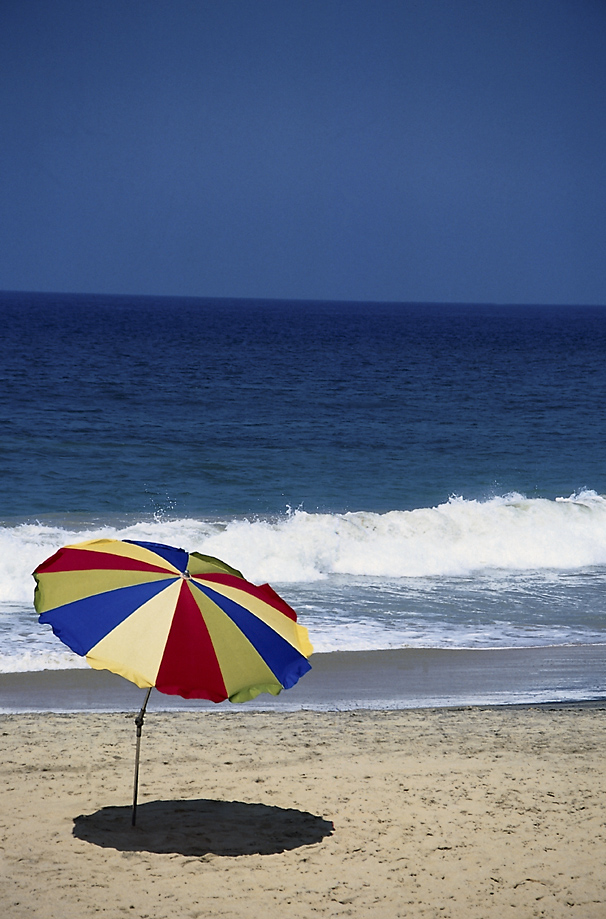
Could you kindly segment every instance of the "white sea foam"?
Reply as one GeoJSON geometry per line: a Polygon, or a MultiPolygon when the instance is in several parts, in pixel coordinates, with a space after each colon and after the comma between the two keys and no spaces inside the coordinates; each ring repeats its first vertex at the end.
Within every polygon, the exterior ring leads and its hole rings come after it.
{"type": "Polygon", "coordinates": [[[183,520],[153,520],[121,525],[31,523],[0,527],[0,672],[85,666],[84,662],[61,645],[48,627],[39,625],[33,606],[33,568],[63,545],[101,537],[137,539],[163,542],[223,558],[255,583],[270,581],[297,611],[317,651],[377,649],[395,647],[493,647],[605,642],[606,633],[606,498],[590,491],[551,501],[510,495],[481,502],[454,498],[439,507],[383,513],[312,514],[297,510],[278,519],[183,520]]]}
{"type": "Polygon", "coordinates": [[[42,522],[0,527],[0,601],[27,601],[32,593],[31,570],[62,545],[101,537],[144,539],[171,544],[217,556],[240,568],[249,580],[285,584],[317,581],[339,575],[402,578],[461,576],[490,569],[529,571],[549,569],[568,570],[606,564],[606,498],[588,490],[565,499],[529,499],[515,494],[480,502],[453,497],[446,503],[433,508],[377,513],[314,514],[299,510],[274,520],[236,519],[225,521],[188,519],[140,522],[127,526],[50,526],[42,522]]]}
{"type": "MultiPolygon", "coordinates": [[[[4,651],[0,653],[0,673],[27,672],[47,670],[87,669],[88,665],[85,659],[68,651],[54,651],[44,648],[36,647],[11,654],[4,651]]],[[[54,639],[56,644],[58,640],[54,639]]]]}

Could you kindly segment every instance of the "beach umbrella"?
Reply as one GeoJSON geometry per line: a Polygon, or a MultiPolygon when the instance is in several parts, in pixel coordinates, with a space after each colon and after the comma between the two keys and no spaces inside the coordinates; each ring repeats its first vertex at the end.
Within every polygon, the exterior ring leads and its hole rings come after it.
{"type": "Polygon", "coordinates": [[[101,539],[65,546],[37,567],[33,574],[36,581],[34,603],[40,622],[50,624],[55,635],[77,654],[85,657],[91,668],[111,670],[148,691],[136,721],[137,733],[132,821],[136,822],[140,737],[147,702],[153,686],[161,692],[190,699],[245,702],[264,692],[276,694],[295,685],[299,678],[311,668],[307,658],[313,651],[305,628],[298,624],[295,611],[268,585],[254,586],[238,571],[216,558],[157,543],[127,540],[101,539]]]}

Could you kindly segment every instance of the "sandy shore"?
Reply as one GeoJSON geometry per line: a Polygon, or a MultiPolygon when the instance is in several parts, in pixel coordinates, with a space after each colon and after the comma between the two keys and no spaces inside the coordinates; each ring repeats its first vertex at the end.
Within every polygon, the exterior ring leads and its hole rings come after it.
{"type": "Polygon", "coordinates": [[[606,918],[606,720],[606,704],[587,705],[340,712],[257,712],[249,710],[149,713],[143,733],[138,827],[130,828],[134,739],[132,714],[21,714],[0,716],[1,741],[2,915],[10,919],[86,919],[92,917],[263,919],[322,916],[485,918],[502,916],[606,918]]]}
{"type": "MultiPolygon", "coordinates": [[[[342,710],[434,707],[458,705],[481,705],[606,699],[606,644],[480,650],[411,648],[376,651],[315,654],[311,656],[312,669],[295,687],[277,697],[264,694],[246,705],[247,709],[284,711],[301,709],[342,710]]],[[[0,674],[0,712],[55,711],[126,711],[141,706],[144,692],[120,677],[105,671],[86,669],[78,670],[0,674]]],[[[151,710],[214,710],[213,704],[167,696],[154,691],[150,700],[151,710]]],[[[221,707],[229,711],[233,705],[225,703],[221,707]]]]}

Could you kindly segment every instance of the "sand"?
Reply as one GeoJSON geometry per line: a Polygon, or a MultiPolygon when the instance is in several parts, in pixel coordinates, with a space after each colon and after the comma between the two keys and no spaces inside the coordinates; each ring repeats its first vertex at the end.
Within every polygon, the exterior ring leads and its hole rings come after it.
{"type": "MultiPolygon", "coordinates": [[[[388,650],[323,653],[311,655],[312,670],[291,689],[276,697],[265,694],[246,704],[247,709],[284,711],[303,708],[344,710],[437,707],[457,705],[480,705],[606,699],[604,676],[606,672],[606,644],[497,649],[453,649],[409,648],[388,650]]],[[[85,668],[81,670],[50,671],[0,674],[0,712],[97,710],[102,711],[124,711],[141,706],[144,692],[116,674],[85,668]]],[[[154,692],[150,701],[151,709],[214,710],[215,704],[187,700],[154,692]]],[[[232,703],[222,703],[220,707],[230,711],[232,703]]]]}
{"type": "Polygon", "coordinates": [[[2,914],[6,919],[92,917],[271,919],[275,917],[452,917],[470,919],[537,917],[606,918],[606,703],[587,705],[326,712],[262,712],[246,710],[149,713],[144,726],[137,828],[130,827],[134,746],[133,713],[17,714],[0,716],[1,758],[2,914]]]}

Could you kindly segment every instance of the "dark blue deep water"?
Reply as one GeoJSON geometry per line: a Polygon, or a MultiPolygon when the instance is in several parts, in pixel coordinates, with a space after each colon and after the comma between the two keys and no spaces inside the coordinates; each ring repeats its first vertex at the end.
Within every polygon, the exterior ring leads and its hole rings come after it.
{"type": "Polygon", "coordinates": [[[179,515],[281,513],[288,507],[325,511],[410,509],[443,503],[452,494],[478,499],[516,491],[530,497],[566,496],[585,488],[606,493],[606,308],[584,308],[251,301],[51,295],[3,294],[0,300],[0,517],[8,518],[75,513],[152,514],[159,511],[179,515]]]}

